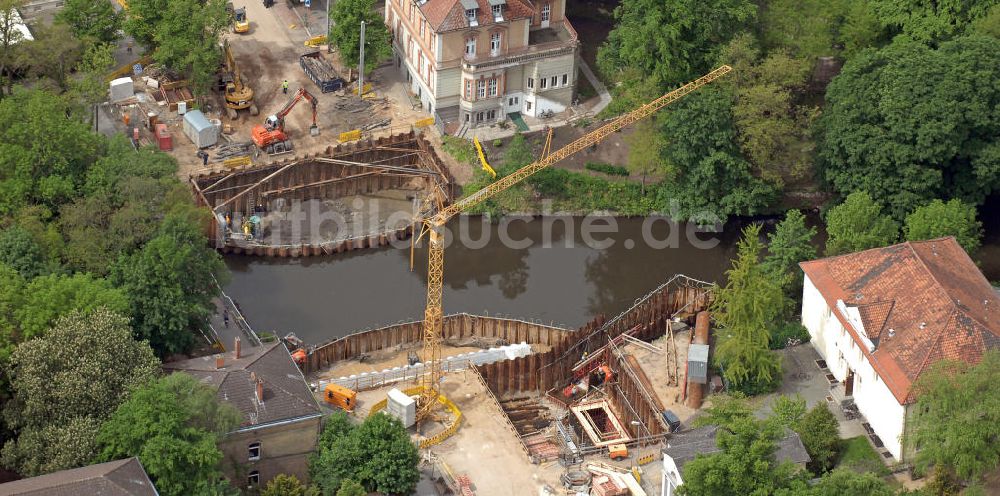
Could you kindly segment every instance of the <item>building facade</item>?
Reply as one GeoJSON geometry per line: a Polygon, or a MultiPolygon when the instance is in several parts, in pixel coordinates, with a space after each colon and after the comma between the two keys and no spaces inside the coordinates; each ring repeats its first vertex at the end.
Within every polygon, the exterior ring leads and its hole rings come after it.
{"type": "Polygon", "coordinates": [[[511,112],[535,117],[544,112],[561,112],[571,105],[574,99],[578,42],[577,35],[565,14],[565,0],[390,0],[386,0],[385,21],[393,37],[394,65],[406,75],[412,93],[419,97],[422,107],[437,118],[451,133],[461,127],[473,127],[505,120],[511,112]]]}
{"type": "Polygon", "coordinates": [[[323,416],[308,385],[283,343],[276,343],[242,350],[237,338],[233,352],[224,355],[208,356],[163,364],[166,371],[187,373],[216,388],[219,399],[234,406],[242,415],[242,422],[235,430],[227,434],[218,445],[224,455],[223,470],[234,486],[245,488],[262,486],[279,474],[295,475],[302,481],[308,481],[308,456],[314,451],[321,429],[323,416]]]}
{"type": "Polygon", "coordinates": [[[802,323],[809,332],[812,345],[824,359],[831,374],[840,382],[834,389],[832,396],[854,404],[892,456],[901,461],[909,460],[910,448],[905,443],[907,419],[913,414],[914,395],[911,386],[930,365],[944,359],[978,362],[984,351],[1000,347],[1000,307],[996,293],[972,260],[954,239],[950,238],[911,242],[835,257],[800,263],[805,275],[803,294],[802,323]]]}

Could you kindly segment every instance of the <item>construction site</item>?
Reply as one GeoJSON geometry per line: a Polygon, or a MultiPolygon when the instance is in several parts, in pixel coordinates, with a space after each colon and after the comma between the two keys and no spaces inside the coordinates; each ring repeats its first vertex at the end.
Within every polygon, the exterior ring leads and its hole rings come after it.
{"type": "Polygon", "coordinates": [[[611,320],[601,315],[576,330],[522,320],[467,314],[443,315],[444,228],[450,220],[570,155],[595,147],[611,135],[730,72],[727,65],[606,123],[554,151],[548,143],[537,161],[498,179],[475,141],[482,167],[497,179],[480,191],[462,194],[456,181],[456,167],[441,151],[433,120],[404,101],[392,101],[377,80],[363,86],[308,30],[295,28],[303,19],[292,3],[274,7],[255,3],[233,10],[233,30],[219,43],[223,59],[213,93],[194,96],[188,84],[144,57],[111,75],[109,109],[137,146],[152,144],[176,157],[198,205],[210,209],[214,217],[206,229],[209,244],[224,253],[278,258],[323,255],[386,245],[404,239],[427,245],[426,307],[423,319],[354,333],[322,344],[306,344],[291,335],[285,339],[320,403],[363,418],[383,411],[397,417],[409,428],[442,494],[590,494],[608,496],[657,494],[660,482],[661,451],[667,439],[696,413],[705,395],[720,387],[708,374],[708,309],[712,301],[712,284],[675,274],[611,320]]]}

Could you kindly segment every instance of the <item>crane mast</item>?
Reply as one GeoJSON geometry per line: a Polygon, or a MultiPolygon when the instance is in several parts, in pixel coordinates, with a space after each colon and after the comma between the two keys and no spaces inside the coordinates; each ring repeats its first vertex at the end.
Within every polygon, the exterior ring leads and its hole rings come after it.
{"type": "Polygon", "coordinates": [[[601,142],[609,136],[625,127],[651,115],[662,108],[727,74],[733,69],[729,65],[723,65],[713,71],[627,113],[538,160],[492,183],[480,190],[441,209],[434,215],[423,220],[420,237],[427,235],[429,247],[428,256],[427,296],[423,327],[423,362],[429,365],[429,372],[424,374],[421,380],[422,390],[418,405],[417,417],[419,421],[427,417],[438,401],[441,372],[440,365],[440,344],[442,328],[443,308],[442,303],[444,262],[443,227],[453,217],[493,197],[538,172],[582,150],[601,142]]]}

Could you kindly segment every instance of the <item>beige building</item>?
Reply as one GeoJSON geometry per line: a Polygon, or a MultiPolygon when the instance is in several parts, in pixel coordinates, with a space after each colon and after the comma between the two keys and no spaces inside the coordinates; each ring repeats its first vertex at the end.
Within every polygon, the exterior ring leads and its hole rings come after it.
{"type": "Polygon", "coordinates": [[[507,114],[518,113],[533,117],[547,111],[560,112],[572,104],[574,98],[578,41],[576,32],[565,15],[565,0],[388,0],[384,19],[393,35],[394,63],[406,75],[411,91],[419,97],[423,108],[434,115],[448,133],[454,133],[463,128],[487,124],[507,119],[507,114]]]}
{"type": "Polygon", "coordinates": [[[183,371],[218,389],[218,398],[236,407],[242,413],[243,421],[237,429],[227,435],[219,445],[224,454],[224,472],[236,487],[253,487],[265,484],[278,474],[291,474],[303,481],[308,481],[307,458],[314,450],[319,436],[323,415],[303,376],[283,344],[276,343],[243,350],[237,342],[233,352],[225,355],[201,357],[163,364],[166,371],[183,371]]]}

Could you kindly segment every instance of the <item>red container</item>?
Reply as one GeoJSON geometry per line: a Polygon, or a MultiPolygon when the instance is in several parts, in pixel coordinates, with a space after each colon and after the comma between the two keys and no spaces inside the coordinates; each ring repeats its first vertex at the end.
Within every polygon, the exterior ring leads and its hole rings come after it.
{"type": "Polygon", "coordinates": [[[160,150],[165,151],[172,151],[172,138],[167,128],[167,125],[159,122],[156,126],[156,131],[155,133],[158,144],[160,150]]]}

